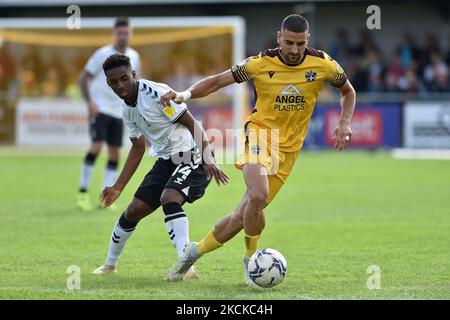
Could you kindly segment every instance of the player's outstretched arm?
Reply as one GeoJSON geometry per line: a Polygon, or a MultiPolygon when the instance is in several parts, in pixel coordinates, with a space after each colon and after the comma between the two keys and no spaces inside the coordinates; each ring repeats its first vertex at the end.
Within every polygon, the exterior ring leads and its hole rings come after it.
{"type": "Polygon", "coordinates": [[[344,85],[338,88],[340,92],[341,96],[340,100],[341,110],[341,116],[338,125],[334,131],[334,135],[335,143],[334,148],[340,151],[344,150],[351,140],[352,132],[350,125],[351,120],[355,107],[356,93],[351,83],[347,80],[344,85]]]}
{"type": "Polygon", "coordinates": [[[141,161],[146,149],[144,136],[142,136],[136,140],[132,141],[132,146],[129,152],[127,159],[119,177],[116,182],[112,187],[106,187],[103,191],[101,195],[101,200],[106,208],[109,206],[118,198],[138,167],[141,161]]]}
{"type": "Polygon", "coordinates": [[[178,104],[185,102],[190,99],[199,98],[204,97],[218,90],[235,82],[235,80],[230,69],[219,74],[207,77],[199,81],[193,85],[188,89],[182,92],[170,91],[165,94],[161,96],[160,101],[163,106],[169,106],[171,100],[178,104]]]}
{"type": "Polygon", "coordinates": [[[192,115],[189,111],[186,111],[178,120],[177,122],[185,126],[191,133],[198,147],[201,148],[204,162],[204,167],[208,180],[212,177],[214,177],[218,185],[228,183],[229,177],[219,168],[215,162],[208,139],[206,133],[203,128],[199,123],[192,115]]]}

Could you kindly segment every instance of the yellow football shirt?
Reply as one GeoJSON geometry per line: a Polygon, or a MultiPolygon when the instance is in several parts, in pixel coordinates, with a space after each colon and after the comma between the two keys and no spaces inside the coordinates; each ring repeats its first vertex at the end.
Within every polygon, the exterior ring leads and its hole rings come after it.
{"type": "Polygon", "coordinates": [[[323,51],[307,48],[302,61],[296,65],[289,64],[285,61],[278,48],[265,50],[257,56],[251,57],[232,67],[231,71],[236,82],[241,83],[252,79],[254,83],[256,104],[252,114],[247,120],[263,128],[278,129],[279,151],[292,152],[301,149],[315,104],[325,81],[336,87],[343,86],[347,79],[344,71],[339,64],[323,51]]]}

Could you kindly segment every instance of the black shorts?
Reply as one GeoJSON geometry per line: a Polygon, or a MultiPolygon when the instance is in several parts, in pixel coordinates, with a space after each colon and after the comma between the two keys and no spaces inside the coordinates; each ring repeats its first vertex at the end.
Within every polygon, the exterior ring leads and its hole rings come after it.
{"type": "Polygon", "coordinates": [[[174,158],[166,160],[159,158],[155,163],[153,167],[147,174],[136,192],[134,196],[148,204],[152,209],[156,209],[161,205],[160,198],[162,193],[165,188],[174,189],[178,191],[184,197],[187,202],[191,203],[202,197],[211,180],[208,180],[202,164],[201,152],[197,149],[178,154],[176,160],[183,159],[180,165],[180,161],[173,161],[174,158]]]}
{"type": "Polygon", "coordinates": [[[123,120],[101,113],[100,113],[95,117],[91,117],[90,128],[90,135],[93,142],[101,142],[106,141],[108,145],[118,147],[122,146],[123,132],[123,120]]]}

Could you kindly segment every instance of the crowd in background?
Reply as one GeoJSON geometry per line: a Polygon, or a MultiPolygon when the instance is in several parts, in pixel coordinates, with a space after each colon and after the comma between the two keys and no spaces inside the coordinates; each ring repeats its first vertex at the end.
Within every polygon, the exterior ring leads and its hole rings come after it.
{"type": "MultiPolygon", "coordinates": [[[[383,51],[383,44],[376,43],[367,31],[362,31],[356,43],[350,41],[350,34],[344,30],[338,30],[332,43],[317,47],[326,51],[343,66],[357,92],[404,92],[413,93],[436,92],[450,92],[450,35],[446,43],[440,43],[435,34],[427,34],[424,39],[416,39],[410,34],[404,33],[393,52],[383,51]]],[[[49,52],[31,45],[22,57],[17,57],[5,42],[0,48],[0,89],[3,93],[15,86],[22,96],[77,96],[79,74],[91,52],[87,49],[80,50],[75,60],[68,64],[64,56],[49,52]],[[45,63],[43,57],[50,55],[49,63],[45,63]]],[[[185,47],[175,47],[166,54],[164,63],[150,63],[155,53],[153,48],[149,54],[145,48],[136,48],[143,53],[144,66],[143,74],[157,81],[167,82],[177,90],[181,90],[204,76],[220,72],[228,67],[225,62],[231,60],[230,53],[222,57],[219,52],[228,52],[223,48],[224,41],[211,45],[207,41],[195,48],[211,46],[208,50],[202,50],[203,55],[199,55],[197,51],[187,50],[190,54],[179,56],[179,52],[186,53],[185,47]]]]}
{"type": "Polygon", "coordinates": [[[382,51],[383,46],[376,43],[367,31],[361,31],[357,44],[352,44],[349,40],[349,32],[340,29],[336,34],[334,43],[324,49],[345,68],[346,72],[357,92],[409,92],[413,93],[432,92],[450,92],[450,34],[446,43],[440,43],[435,34],[427,34],[424,39],[416,39],[413,35],[406,33],[401,36],[395,49],[391,52],[382,51]]]}

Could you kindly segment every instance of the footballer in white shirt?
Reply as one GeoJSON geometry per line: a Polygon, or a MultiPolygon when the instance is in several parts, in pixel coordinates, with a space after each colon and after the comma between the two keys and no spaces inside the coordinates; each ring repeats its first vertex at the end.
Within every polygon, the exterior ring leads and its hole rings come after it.
{"type": "Polygon", "coordinates": [[[87,102],[90,122],[89,127],[91,142],[90,147],[84,159],[81,171],[79,187],[79,191],[77,195],[77,206],[84,211],[89,211],[93,209],[89,195],[88,190],[94,169],[95,162],[102,148],[103,143],[106,142],[108,149],[108,161],[105,169],[103,183],[101,190],[105,187],[113,184],[117,177],[117,170],[122,143],[123,135],[123,127],[121,101],[106,83],[106,77],[102,69],[102,65],[106,58],[115,53],[121,53],[130,57],[131,65],[139,77],[140,75],[140,58],[138,53],[128,46],[129,39],[131,35],[131,29],[127,18],[117,18],[114,26],[113,33],[115,40],[114,44],[110,44],[97,49],[90,58],[86,64],[80,78],[80,88],[84,98],[87,102]]]}
{"type": "MultiPolygon", "coordinates": [[[[216,164],[205,131],[190,113],[186,105],[173,103],[164,107],[160,104],[160,97],[172,89],[164,84],[143,79],[137,80],[135,72],[132,68],[129,57],[119,54],[114,54],[106,59],[103,66],[109,86],[123,101],[123,118],[129,130],[129,134],[132,145],[123,169],[114,185],[103,190],[101,197],[105,207],[109,206],[118,198],[139,165],[146,149],[145,139],[151,144],[150,155],[157,157],[157,161],[142,181],[132,200],[115,225],[110,242],[108,256],[104,264],[95,270],[96,274],[115,272],[118,260],[125,244],[140,220],[162,206],[165,216],[165,223],[168,234],[180,257],[189,241],[189,228],[187,215],[181,206],[187,202],[192,203],[203,196],[210,181],[214,177],[218,185],[227,183],[229,178],[216,164]]],[[[186,278],[197,278],[196,270],[193,268],[187,273],[186,278]]]]}

